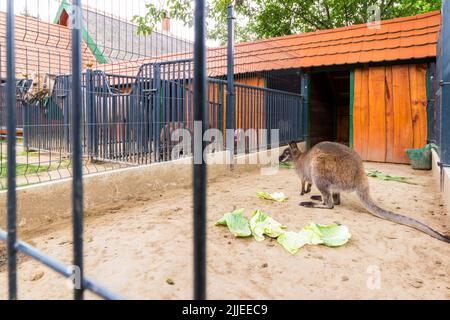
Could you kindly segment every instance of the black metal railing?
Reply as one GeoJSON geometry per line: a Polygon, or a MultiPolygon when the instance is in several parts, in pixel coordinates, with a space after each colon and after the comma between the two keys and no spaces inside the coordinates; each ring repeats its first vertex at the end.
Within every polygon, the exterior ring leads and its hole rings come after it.
{"type": "MultiPolygon", "coordinates": [[[[92,173],[124,166],[138,165],[171,160],[173,147],[180,141],[171,138],[176,129],[186,129],[192,136],[194,128],[193,103],[194,99],[193,82],[193,59],[171,61],[143,64],[136,76],[108,74],[102,71],[88,70],[82,75],[80,104],[81,120],[81,144],[84,173],[92,173]]],[[[52,93],[45,101],[28,102],[23,99],[17,101],[23,118],[22,135],[17,147],[21,169],[18,173],[19,185],[34,183],[71,176],[72,154],[72,142],[70,129],[72,106],[72,75],[61,75],[56,77],[52,93]]],[[[304,139],[305,126],[302,95],[239,83],[234,83],[234,113],[233,128],[243,140],[246,152],[252,152],[271,145],[271,129],[279,129],[279,143],[283,144],[304,139]]],[[[227,125],[227,98],[229,81],[215,78],[207,78],[207,101],[206,116],[207,128],[217,130],[224,138],[214,142],[214,151],[224,150],[227,125]]],[[[191,150],[186,150],[182,156],[191,155],[191,150]]]]}

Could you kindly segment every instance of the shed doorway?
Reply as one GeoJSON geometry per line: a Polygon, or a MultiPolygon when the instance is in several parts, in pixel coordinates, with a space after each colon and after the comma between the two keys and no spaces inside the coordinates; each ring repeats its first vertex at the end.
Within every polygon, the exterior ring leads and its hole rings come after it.
{"type": "Polygon", "coordinates": [[[325,141],[334,141],[349,146],[350,128],[350,71],[345,70],[343,71],[329,71],[312,73],[310,86],[311,90],[310,95],[310,139],[311,147],[320,142],[325,141]]]}

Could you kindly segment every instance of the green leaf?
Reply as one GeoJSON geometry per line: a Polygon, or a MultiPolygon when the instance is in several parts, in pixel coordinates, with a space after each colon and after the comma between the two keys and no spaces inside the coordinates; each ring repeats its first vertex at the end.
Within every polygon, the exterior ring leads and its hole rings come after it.
{"type": "Polygon", "coordinates": [[[285,248],[289,253],[294,254],[298,252],[300,248],[307,244],[314,245],[322,244],[331,247],[341,246],[347,243],[351,236],[347,227],[346,226],[332,225],[322,225],[314,223],[311,223],[299,232],[286,232],[278,237],[277,242],[285,248]]]}
{"type": "Polygon", "coordinates": [[[296,254],[299,250],[302,247],[306,244],[308,244],[308,240],[306,235],[305,233],[288,231],[278,237],[277,242],[290,253],[292,254],[296,254]]]}
{"type": "Polygon", "coordinates": [[[341,246],[347,243],[351,237],[349,230],[346,226],[333,224],[331,225],[323,225],[311,223],[309,226],[311,230],[315,230],[314,232],[318,233],[321,240],[324,245],[332,247],[341,246]]]}
{"type": "Polygon", "coordinates": [[[227,226],[231,233],[237,237],[247,237],[252,234],[250,229],[248,220],[243,216],[245,209],[240,209],[229,213],[227,213],[220,219],[216,223],[216,225],[220,225],[227,226]]]}
{"type": "Polygon", "coordinates": [[[257,197],[261,199],[270,200],[278,202],[283,202],[287,200],[289,198],[283,194],[285,193],[279,192],[270,193],[262,191],[257,191],[256,194],[257,197]]]}
{"type": "Polygon", "coordinates": [[[386,181],[394,181],[402,183],[412,184],[416,185],[416,183],[409,181],[413,178],[398,176],[390,175],[376,170],[372,171],[370,171],[366,170],[366,175],[369,177],[371,177],[386,181]]]}
{"type": "Polygon", "coordinates": [[[276,238],[285,232],[286,227],[281,224],[258,209],[253,213],[249,223],[252,234],[257,241],[261,241],[265,240],[264,235],[266,235],[272,238],[276,238]]]}

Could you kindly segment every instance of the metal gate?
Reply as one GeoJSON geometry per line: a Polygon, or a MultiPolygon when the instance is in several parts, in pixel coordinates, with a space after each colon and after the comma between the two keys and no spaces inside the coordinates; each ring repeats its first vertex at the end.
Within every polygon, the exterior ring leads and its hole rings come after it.
{"type": "Polygon", "coordinates": [[[442,22],[440,34],[438,42],[437,53],[437,61],[436,66],[437,80],[439,84],[436,92],[435,103],[436,108],[435,111],[436,127],[435,131],[436,139],[436,143],[439,147],[440,158],[442,166],[450,166],[450,136],[449,132],[450,128],[450,0],[444,0],[442,7],[442,22]]]}
{"type": "MultiPolygon", "coordinates": [[[[193,59],[178,60],[143,64],[136,76],[115,75],[95,70],[88,70],[82,76],[82,97],[81,101],[82,131],[81,135],[83,156],[91,161],[107,161],[138,165],[171,160],[174,146],[181,141],[171,136],[176,130],[183,129],[192,136],[194,128],[193,113],[193,59]]],[[[299,141],[307,139],[307,109],[303,106],[307,101],[307,89],[301,94],[234,83],[234,104],[233,121],[236,139],[242,139],[246,150],[234,150],[238,152],[252,152],[271,145],[271,130],[278,130],[278,144],[285,144],[291,141],[299,141]]],[[[52,94],[45,104],[27,104],[24,108],[24,141],[27,149],[47,150],[58,153],[71,154],[71,139],[69,129],[72,99],[71,90],[72,75],[57,76],[52,94]]],[[[226,107],[231,107],[226,99],[228,81],[215,78],[208,78],[207,85],[206,129],[216,129],[224,138],[216,140],[212,133],[209,143],[214,142],[211,151],[224,151],[227,123],[226,107]]],[[[175,156],[186,156],[192,154],[192,149],[175,156]]]]}

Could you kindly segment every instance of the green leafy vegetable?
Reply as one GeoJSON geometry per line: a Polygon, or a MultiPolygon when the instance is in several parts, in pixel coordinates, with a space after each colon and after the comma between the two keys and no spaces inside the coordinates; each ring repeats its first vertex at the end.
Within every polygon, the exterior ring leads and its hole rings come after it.
{"type": "Polygon", "coordinates": [[[307,244],[312,245],[322,244],[330,247],[334,247],[344,245],[351,238],[351,234],[346,226],[330,225],[323,225],[311,223],[299,232],[286,232],[278,237],[277,242],[285,248],[289,253],[294,254],[298,252],[300,248],[307,244]]]}
{"type": "Polygon", "coordinates": [[[262,191],[257,191],[256,194],[257,197],[261,199],[270,200],[278,202],[283,202],[287,200],[289,198],[283,194],[285,193],[279,192],[270,193],[262,191]]]}
{"type": "Polygon", "coordinates": [[[366,170],[366,174],[367,176],[383,180],[388,181],[395,181],[397,182],[411,184],[416,185],[416,183],[409,181],[413,178],[398,176],[397,176],[386,174],[377,170],[371,171],[366,170]]]}
{"type": "Polygon", "coordinates": [[[323,225],[312,223],[303,229],[305,230],[311,230],[318,235],[321,241],[321,244],[332,247],[345,245],[351,237],[351,235],[347,227],[345,226],[333,224],[331,225],[323,225]]]}
{"type": "Polygon", "coordinates": [[[279,164],[279,168],[286,169],[295,169],[295,167],[292,163],[288,162],[280,162],[279,164]]]}
{"type": "Polygon", "coordinates": [[[276,238],[285,232],[286,227],[281,224],[258,209],[253,213],[249,223],[252,234],[257,241],[264,241],[264,235],[274,238],[276,238]]]}
{"type": "Polygon", "coordinates": [[[334,224],[330,225],[324,225],[312,223],[306,226],[299,232],[286,231],[287,227],[283,225],[260,210],[253,211],[252,217],[248,220],[243,215],[245,209],[240,209],[225,214],[222,218],[217,221],[216,225],[227,226],[232,234],[238,237],[247,237],[251,235],[258,241],[263,241],[266,236],[273,238],[277,238],[277,242],[286,250],[293,255],[298,252],[300,248],[307,244],[312,245],[322,244],[331,247],[341,246],[347,243],[352,236],[346,226],[338,225],[334,224]]]}
{"type": "Polygon", "coordinates": [[[294,254],[296,254],[299,250],[302,247],[306,244],[308,244],[308,240],[305,233],[299,232],[294,232],[288,231],[278,237],[277,242],[286,249],[289,253],[294,254]]]}
{"type": "Polygon", "coordinates": [[[252,233],[250,229],[248,220],[243,216],[245,209],[240,209],[229,213],[227,213],[220,219],[216,223],[216,225],[220,225],[227,226],[231,233],[237,237],[249,237],[252,233]]]}

